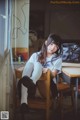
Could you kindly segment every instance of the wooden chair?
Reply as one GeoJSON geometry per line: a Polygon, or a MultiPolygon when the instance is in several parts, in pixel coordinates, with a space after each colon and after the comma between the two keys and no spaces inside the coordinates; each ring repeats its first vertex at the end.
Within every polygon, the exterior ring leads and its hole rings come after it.
{"type": "MultiPolygon", "coordinates": [[[[28,104],[30,108],[37,109],[45,109],[46,111],[46,120],[49,120],[50,116],[50,107],[52,106],[53,102],[53,100],[50,93],[50,72],[48,69],[48,72],[44,74],[43,73],[40,79],[41,82],[45,81],[46,85],[46,90],[45,89],[44,87],[44,91],[47,91],[45,93],[46,98],[41,97],[41,98],[36,97],[32,99],[33,98],[29,98],[28,100],[28,104]]],[[[73,107],[74,102],[73,98],[74,100],[74,94],[73,87],[66,83],[65,85],[63,82],[61,81],[63,81],[61,77],[60,76],[59,81],[57,84],[58,92],[59,92],[58,103],[61,114],[61,119],[63,119],[63,105],[64,93],[65,95],[68,91],[72,94],[69,95],[71,95],[72,105],[73,107]]],[[[16,77],[16,78],[20,79],[22,76],[22,72],[24,67],[19,67],[21,68],[15,69],[16,77]]],[[[17,99],[15,99],[16,101],[16,105],[17,107],[20,103],[21,102],[17,99]]]]}
{"type": "MultiPolygon", "coordinates": [[[[53,99],[51,99],[50,92],[50,72],[49,69],[47,73],[43,73],[40,79],[41,81],[45,81],[46,84],[44,85],[46,85],[45,90],[46,88],[46,92],[45,95],[46,93],[46,98],[41,97],[41,98],[36,97],[34,98],[28,98],[28,104],[30,108],[37,109],[45,109],[46,111],[46,120],[51,120],[49,119],[50,117],[50,109],[53,103],[53,99]]],[[[16,78],[20,79],[22,75],[22,69],[16,69],[15,71],[16,75],[16,78]]],[[[19,102],[17,99],[16,102],[17,100],[16,106],[20,105],[19,104],[19,102]]]]}
{"type": "Polygon", "coordinates": [[[58,99],[59,107],[61,114],[61,120],[63,120],[64,113],[63,115],[64,110],[63,107],[64,107],[63,102],[63,101],[66,96],[70,96],[71,98],[71,102],[72,106],[71,104],[71,109],[74,110],[74,91],[73,86],[65,82],[63,82],[63,80],[60,76],[59,81],[57,84],[57,88],[59,93],[58,99]]]}

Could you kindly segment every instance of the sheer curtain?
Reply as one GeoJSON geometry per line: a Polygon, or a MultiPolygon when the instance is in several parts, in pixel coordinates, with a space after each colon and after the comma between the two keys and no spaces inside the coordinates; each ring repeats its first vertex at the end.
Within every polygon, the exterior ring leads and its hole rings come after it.
{"type": "Polygon", "coordinates": [[[5,110],[10,110],[11,113],[11,109],[10,107],[12,103],[13,105],[13,77],[14,71],[12,58],[12,54],[11,39],[11,16],[12,10],[11,12],[12,7],[11,9],[12,5],[12,0],[1,0],[0,3],[0,111],[5,110]]]}
{"type": "Polygon", "coordinates": [[[6,19],[5,10],[5,1],[4,0],[0,2],[0,68],[1,66],[4,54],[4,49],[5,35],[5,23],[6,19]]]}
{"type": "Polygon", "coordinates": [[[10,27],[11,13],[11,0],[2,0],[4,1],[0,1],[0,66],[4,64],[1,63],[4,62],[5,58],[8,53],[10,49],[10,31],[11,25],[10,27]]]}

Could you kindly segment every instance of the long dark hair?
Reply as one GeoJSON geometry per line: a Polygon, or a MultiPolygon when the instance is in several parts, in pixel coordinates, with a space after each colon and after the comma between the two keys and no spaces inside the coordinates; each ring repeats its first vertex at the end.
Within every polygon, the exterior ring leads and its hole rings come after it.
{"type": "Polygon", "coordinates": [[[56,44],[56,46],[57,44],[59,48],[56,52],[57,55],[59,56],[61,53],[61,40],[60,36],[59,36],[55,34],[50,34],[47,39],[47,44],[44,43],[46,42],[43,43],[40,53],[38,57],[38,61],[41,63],[44,63],[46,59],[47,55],[47,46],[52,43],[56,44]]]}

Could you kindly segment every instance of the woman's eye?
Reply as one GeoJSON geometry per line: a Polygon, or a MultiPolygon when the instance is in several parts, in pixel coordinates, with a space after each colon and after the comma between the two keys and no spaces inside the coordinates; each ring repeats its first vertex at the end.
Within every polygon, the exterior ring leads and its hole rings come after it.
{"type": "Polygon", "coordinates": [[[53,45],[53,43],[50,44],[53,45]]]}

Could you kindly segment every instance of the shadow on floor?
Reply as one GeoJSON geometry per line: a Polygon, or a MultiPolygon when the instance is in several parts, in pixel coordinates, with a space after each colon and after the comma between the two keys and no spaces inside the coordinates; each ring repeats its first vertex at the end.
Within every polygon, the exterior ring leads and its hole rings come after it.
{"type": "Polygon", "coordinates": [[[75,113],[72,111],[64,113],[62,117],[61,114],[59,112],[55,111],[52,115],[50,120],[80,120],[80,110],[77,114],[76,116],[75,113]]]}
{"type": "MultiPolygon", "coordinates": [[[[45,117],[45,111],[41,110],[31,110],[30,113],[26,114],[16,114],[15,112],[14,116],[14,120],[46,120],[45,117]]],[[[80,110],[78,111],[77,116],[76,118],[75,113],[72,112],[74,111],[69,111],[64,113],[62,118],[61,115],[59,111],[57,110],[54,111],[53,109],[51,112],[50,120],[80,120],[80,110]]]]}
{"type": "Polygon", "coordinates": [[[30,112],[26,114],[21,114],[17,113],[17,115],[15,112],[14,116],[14,119],[12,120],[45,120],[45,111],[41,110],[30,110],[30,112]]]}

